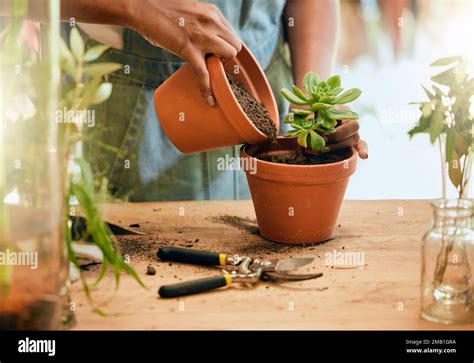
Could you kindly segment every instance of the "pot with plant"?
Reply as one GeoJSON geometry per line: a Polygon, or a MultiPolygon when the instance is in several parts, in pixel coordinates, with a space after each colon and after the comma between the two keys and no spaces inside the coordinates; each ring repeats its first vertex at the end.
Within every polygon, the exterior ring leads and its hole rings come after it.
{"type": "Polygon", "coordinates": [[[472,112],[474,91],[474,78],[472,61],[457,56],[438,60],[431,66],[448,68],[431,78],[433,82],[431,89],[423,88],[429,100],[419,103],[421,115],[417,125],[409,133],[410,137],[420,133],[428,133],[432,144],[438,141],[441,157],[442,183],[443,187],[442,198],[433,202],[434,222],[423,238],[422,257],[421,316],[430,321],[447,324],[456,323],[474,323],[473,273],[474,259],[474,234],[471,223],[472,211],[472,202],[467,199],[472,166],[474,119],[472,112]],[[457,197],[448,199],[448,178],[457,197]]]}
{"type": "Polygon", "coordinates": [[[357,152],[350,148],[328,153],[324,152],[326,144],[324,136],[335,132],[341,121],[358,118],[358,114],[352,111],[338,109],[339,105],[345,105],[357,99],[361,93],[360,89],[342,90],[340,76],[332,76],[326,81],[322,81],[316,73],[310,72],[303,77],[304,91],[293,85],[291,91],[283,88],[282,95],[295,106],[284,120],[292,129],[274,142],[255,145],[244,145],[241,149],[242,165],[246,172],[261,235],[271,241],[296,244],[304,244],[320,242],[331,239],[350,176],[356,171],[357,152]],[[251,170],[244,166],[257,165],[251,170]]]}

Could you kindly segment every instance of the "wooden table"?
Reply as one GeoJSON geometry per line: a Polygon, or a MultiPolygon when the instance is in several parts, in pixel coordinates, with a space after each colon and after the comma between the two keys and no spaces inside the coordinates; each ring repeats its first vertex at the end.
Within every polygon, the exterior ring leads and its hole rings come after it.
{"type": "MultiPolygon", "coordinates": [[[[121,252],[129,256],[130,262],[149,289],[145,290],[128,276],[123,276],[118,291],[114,290],[113,276],[109,273],[93,293],[94,303],[109,316],[104,317],[94,312],[84,295],[80,281],[73,284],[72,297],[76,307],[77,329],[312,329],[467,329],[474,330],[474,325],[451,326],[447,327],[430,323],[419,318],[420,300],[420,249],[421,237],[431,224],[431,209],[428,201],[346,201],[343,205],[333,240],[319,245],[305,246],[284,245],[267,241],[257,234],[254,211],[251,201],[213,201],[125,204],[115,204],[106,208],[107,220],[125,226],[138,223],[145,236],[120,237],[121,252]],[[315,256],[317,262],[306,271],[323,271],[324,277],[313,280],[280,284],[262,283],[253,288],[239,288],[235,286],[223,290],[177,299],[160,299],[156,292],[160,285],[210,276],[218,272],[211,268],[161,262],[155,257],[157,249],[162,246],[175,246],[268,258],[306,256],[315,256]],[[334,251],[339,252],[363,252],[366,266],[358,269],[342,269],[325,266],[325,256],[334,251]],[[146,267],[150,262],[157,270],[156,276],[146,276],[146,267]]],[[[99,273],[99,265],[84,274],[91,280],[99,273]]]]}

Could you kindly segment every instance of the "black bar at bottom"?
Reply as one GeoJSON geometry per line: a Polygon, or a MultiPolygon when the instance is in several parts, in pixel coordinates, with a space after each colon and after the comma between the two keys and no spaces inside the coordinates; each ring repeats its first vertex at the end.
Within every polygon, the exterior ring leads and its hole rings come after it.
{"type": "Polygon", "coordinates": [[[4,363],[10,360],[75,361],[108,360],[184,360],[230,360],[234,359],[271,360],[309,360],[313,361],[330,360],[427,361],[474,361],[474,332],[470,331],[261,331],[229,331],[225,332],[209,331],[198,332],[186,331],[122,331],[118,332],[74,331],[39,332],[12,332],[0,332],[0,362],[4,363]],[[33,352],[41,347],[44,352],[33,352]],[[54,353],[51,347],[54,340],[54,353]]]}

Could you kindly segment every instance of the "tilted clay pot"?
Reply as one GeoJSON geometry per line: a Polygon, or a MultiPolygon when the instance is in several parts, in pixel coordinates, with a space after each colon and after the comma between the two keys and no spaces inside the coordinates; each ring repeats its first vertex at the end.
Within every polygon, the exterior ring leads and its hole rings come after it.
{"type": "Polygon", "coordinates": [[[237,81],[242,82],[247,91],[266,107],[278,130],[279,120],[277,105],[268,82],[263,71],[245,44],[237,57],[224,65],[219,57],[213,56],[207,57],[207,65],[210,76],[211,86],[216,102],[216,106],[209,106],[201,95],[194,72],[189,64],[183,66],[169,78],[155,91],[154,100],[159,122],[170,140],[181,152],[186,153],[200,152],[245,143],[257,144],[267,141],[268,137],[257,129],[243,111],[232,91],[225,74],[227,72],[237,81]]]}
{"type": "Polygon", "coordinates": [[[261,153],[270,154],[287,153],[296,149],[297,143],[295,138],[286,138],[278,137],[278,146],[268,143],[257,145],[244,145],[241,149],[241,157],[242,167],[246,172],[261,235],[267,239],[278,242],[294,244],[304,244],[321,242],[331,238],[336,224],[339,212],[350,177],[356,170],[357,156],[355,149],[348,149],[344,160],[330,164],[314,165],[290,165],[267,162],[256,158],[261,153]]]}

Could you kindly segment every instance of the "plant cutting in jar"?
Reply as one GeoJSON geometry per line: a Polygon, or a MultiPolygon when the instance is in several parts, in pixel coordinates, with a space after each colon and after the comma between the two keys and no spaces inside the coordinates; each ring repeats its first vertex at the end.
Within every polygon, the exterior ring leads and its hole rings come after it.
{"type": "MultiPolygon", "coordinates": [[[[107,185],[104,179],[98,184],[94,179],[87,162],[80,158],[74,158],[77,149],[84,137],[81,132],[81,127],[87,120],[89,107],[104,102],[112,93],[112,84],[105,81],[107,75],[121,68],[120,64],[96,62],[108,48],[102,45],[91,47],[87,49],[77,29],[72,28],[69,41],[70,47],[58,37],[51,36],[51,49],[60,45],[62,75],[65,82],[57,106],[55,102],[58,82],[51,82],[51,89],[44,87],[51,68],[59,72],[59,62],[46,65],[48,47],[42,49],[43,58],[39,58],[33,50],[17,46],[21,27],[28,6],[26,1],[13,1],[15,11],[11,22],[0,35],[0,41],[6,45],[1,50],[2,55],[0,73],[6,92],[0,93],[1,125],[12,117],[19,117],[8,129],[8,134],[2,135],[4,128],[0,126],[0,140],[17,139],[2,146],[0,153],[0,247],[12,250],[22,250],[15,244],[30,226],[15,224],[15,211],[3,199],[9,193],[14,192],[26,200],[35,186],[44,193],[47,183],[41,168],[41,162],[49,156],[47,145],[38,145],[47,138],[47,133],[57,129],[57,140],[52,138],[58,158],[58,177],[54,178],[54,199],[62,199],[64,203],[56,203],[66,218],[77,207],[68,204],[75,198],[88,221],[86,233],[102,252],[103,258],[102,271],[96,283],[100,281],[109,267],[113,270],[118,284],[121,271],[129,274],[141,283],[137,274],[114,247],[113,237],[103,220],[97,203],[105,200],[107,185]],[[10,77],[12,65],[22,65],[21,77],[10,77]],[[14,165],[10,160],[22,159],[21,173],[12,169],[14,165]],[[3,105],[9,105],[8,111],[22,111],[18,112],[5,112],[3,105]]],[[[28,301],[36,298],[32,286],[32,282],[46,286],[46,280],[36,272],[34,279],[15,277],[16,266],[0,265],[0,300],[10,305],[14,311],[0,311],[0,327],[19,329],[50,328],[49,314],[38,319],[29,315],[30,305],[28,301]],[[30,286],[25,287],[21,281],[28,282],[30,286]]],[[[77,258],[72,248],[71,223],[64,217],[68,224],[58,223],[58,228],[65,228],[65,233],[53,233],[62,252],[55,254],[53,246],[48,256],[53,262],[47,276],[65,276],[69,270],[69,261],[62,254],[66,248],[64,239],[58,238],[65,236],[70,260],[77,265],[77,258]]],[[[30,208],[36,213],[28,213],[22,209],[20,217],[42,221],[37,225],[47,225],[49,214],[30,208]]],[[[90,299],[89,286],[83,278],[85,292],[90,299]]],[[[50,294],[58,293],[51,288],[50,294]]],[[[61,287],[61,297],[64,291],[61,287]]]]}
{"type": "MultiPolygon", "coordinates": [[[[423,89],[428,97],[428,101],[417,103],[420,107],[421,115],[417,125],[408,132],[410,137],[420,133],[428,133],[432,144],[438,141],[440,145],[444,171],[447,164],[449,178],[452,184],[456,189],[460,199],[466,197],[469,183],[472,160],[470,155],[473,151],[473,117],[471,108],[474,89],[474,79],[472,75],[472,63],[466,59],[458,56],[437,60],[430,66],[437,67],[449,66],[449,68],[431,78],[434,83],[431,91],[423,86],[423,89]]],[[[443,197],[446,197],[445,173],[443,173],[443,197]]]]}
{"type": "MultiPolygon", "coordinates": [[[[417,125],[409,131],[410,138],[419,133],[428,133],[432,144],[439,142],[441,157],[443,192],[441,202],[435,202],[435,227],[425,235],[423,274],[429,274],[429,264],[434,263],[433,277],[424,276],[423,285],[428,292],[424,300],[430,300],[433,295],[435,301],[449,301],[450,306],[456,306],[456,301],[469,303],[464,296],[472,296],[470,256],[472,252],[467,245],[471,244],[472,234],[465,231],[470,230],[470,202],[466,200],[471,175],[472,157],[474,150],[473,138],[474,118],[472,113],[474,89],[473,65],[471,61],[459,56],[436,60],[431,66],[448,68],[431,78],[433,82],[431,89],[422,86],[428,100],[424,102],[418,103],[421,115],[417,125]],[[428,261],[430,245],[435,245],[433,230],[440,229],[440,246],[434,246],[438,249],[434,262],[428,261]],[[447,200],[447,191],[446,174],[456,191],[457,199],[447,200]]],[[[431,309],[428,313],[424,312],[428,319],[445,322],[456,322],[457,316],[449,316],[439,309],[435,311],[431,309]]]]}
{"type": "Polygon", "coordinates": [[[305,76],[303,80],[304,91],[293,85],[291,91],[287,89],[282,89],[281,93],[290,103],[302,107],[300,108],[292,108],[290,113],[285,118],[285,123],[290,124],[292,130],[288,131],[284,136],[291,137],[296,137],[299,145],[305,149],[309,148],[314,152],[320,152],[325,148],[326,144],[322,134],[330,134],[335,132],[338,121],[349,119],[358,119],[359,115],[353,111],[338,108],[339,105],[345,105],[356,100],[362,93],[360,89],[356,88],[345,91],[341,86],[341,80],[339,75],[335,75],[331,77],[326,81],[322,81],[316,72],[308,72],[305,76]]]}

